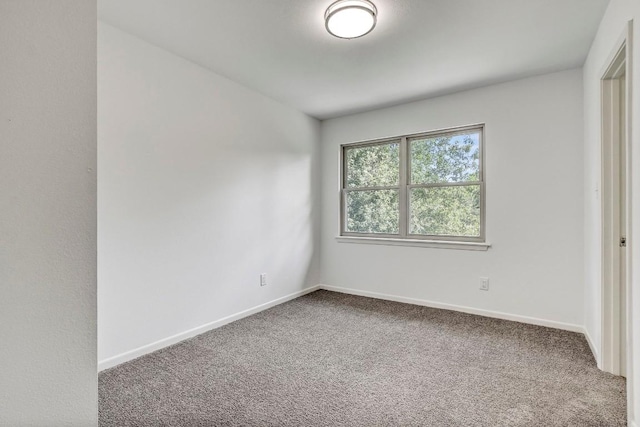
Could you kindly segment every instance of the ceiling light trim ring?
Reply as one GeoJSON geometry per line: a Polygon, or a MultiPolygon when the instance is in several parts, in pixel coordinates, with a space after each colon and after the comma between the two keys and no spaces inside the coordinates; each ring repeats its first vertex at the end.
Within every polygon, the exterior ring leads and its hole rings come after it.
{"type": "Polygon", "coordinates": [[[373,31],[377,23],[377,7],[370,0],[337,0],[328,7],[325,12],[325,27],[328,33],[335,37],[348,40],[362,37],[373,31]],[[366,32],[357,36],[351,37],[344,37],[336,34],[330,30],[329,25],[330,20],[335,14],[350,9],[360,9],[370,14],[373,21],[370,29],[366,32]],[[342,7],[338,7],[340,3],[349,3],[342,7]],[[362,4],[348,4],[356,2],[360,3],[362,4]],[[365,4],[370,7],[364,6],[365,4]]]}

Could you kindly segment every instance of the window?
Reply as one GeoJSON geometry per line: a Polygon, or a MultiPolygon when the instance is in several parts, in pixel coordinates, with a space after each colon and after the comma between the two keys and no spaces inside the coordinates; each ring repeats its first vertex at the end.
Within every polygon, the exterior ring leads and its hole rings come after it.
{"type": "Polygon", "coordinates": [[[341,145],[341,236],[437,241],[484,242],[483,124],[375,141],[341,145]]]}

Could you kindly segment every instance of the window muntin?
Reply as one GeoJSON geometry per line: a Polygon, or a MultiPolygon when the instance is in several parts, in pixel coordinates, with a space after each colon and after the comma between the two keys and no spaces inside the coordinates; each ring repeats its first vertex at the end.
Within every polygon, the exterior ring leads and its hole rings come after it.
{"type": "Polygon", "coordinates": [[[342,146],[341,236],[382,237],[430,240],[444,240],[481,242],[485,240],[484,226],[483,125],[471,126],[407,136],[381,141],[346,144],[342,146]]]}

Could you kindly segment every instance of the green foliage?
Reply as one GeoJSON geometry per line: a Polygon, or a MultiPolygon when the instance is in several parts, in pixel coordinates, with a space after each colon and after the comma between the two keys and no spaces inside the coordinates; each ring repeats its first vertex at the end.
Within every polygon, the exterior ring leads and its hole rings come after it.
{"type": "MultiPolygon", "coordinates": [[[[408,195],[410,203],[409,234],[423,235],[480,236],[480,186],[476,184],[455,186],[447,186],[410,189],[408,195]]],[[[411,176],[409,181],[413,184],[479,182],[479,133],[470,134],[416,139],[409,141],[411,176]]],[[[399,191],[394,189],[351,191],[347,193],[347,209],[346,232],[399,234],[399,191]]],[[[398,186],[400,170],[399,142],[387,144],[350,148],[345,151],[347,169],[346,188],[398,186]]]]}
{"type": "Polygon", "coordinates": [[[478,134],[467,134],[469,135],[450,136],[412,140],[410,144],[411,158],[411,184],[417,184],[452,182],[460,182],[479,181],[479,147],[478,134]]]}
{"type": "Polygon", "coordinates": [[[422,188],[411,189],[410,197],[410,223],[409,230],[410,234],[429,235],[443,235],[476,237],[480,235],[480,185],[470,185],[468,186],[461,186],[422,188]]]}
{"type": "Polygon", "coordinates": [[[399,234],[399,203],[398,190],[369,190],[365,191],[353,191],[348,193],[347,202],[347,208],[348,216],[346,226],[346,231],[360,233],[372,233],[395,234],[399,234]]]}
{"type": "MultiPolygon", "coordinates": [[[[349,192],[347,198],[347,215],[346,232],[395,234],[399,234],[399,196],[397,190],[368,190],[349,192]]],[[[351,148],[345,152],[347,167],[346,188],[365,187],[397,186],[399,182],[399,169],[400,165],[399,148],[399,143],[394,143],[351,148]]]]}
{"type": "Polygon", "coordinates": [[[347,173],[346,182],[346,187],[366,187],[397,186],[399,183],[399,167],[400,163],[399,150],[399,143],[394,143],[370,146],[351,148],[346,150],[347,173]]]}

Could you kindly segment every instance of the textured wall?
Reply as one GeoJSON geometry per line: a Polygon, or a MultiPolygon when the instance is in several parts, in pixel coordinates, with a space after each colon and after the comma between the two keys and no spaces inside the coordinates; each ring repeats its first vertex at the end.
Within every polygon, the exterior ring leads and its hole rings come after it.
{"type": "Polygon", "coordinates": [[[96,19],[95,2],[80,0],[0,0],[0,163],[0,425],[89,426],[97,424],[96,320],[96,19]]]}

